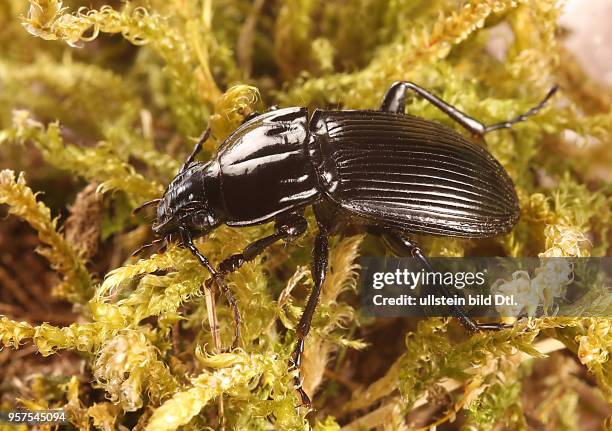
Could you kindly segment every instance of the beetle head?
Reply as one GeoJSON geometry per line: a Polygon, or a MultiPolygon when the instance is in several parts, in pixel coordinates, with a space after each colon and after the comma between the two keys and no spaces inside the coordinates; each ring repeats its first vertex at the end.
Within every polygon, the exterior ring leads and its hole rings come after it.
{"type": "Polygon", "coordinates": [[[172,181],[168,187],[157,208],[157,217],[152,227],[153,231],[160,236],[165,237],[178,233],[181,226],[186,229],[195,237],[206,233],[221,224],[221,215],[216,203],[220,194],[218,177],[219,173],[219,167],[217,163],[212,161],[207,163],[192,163],[172,181]]]}

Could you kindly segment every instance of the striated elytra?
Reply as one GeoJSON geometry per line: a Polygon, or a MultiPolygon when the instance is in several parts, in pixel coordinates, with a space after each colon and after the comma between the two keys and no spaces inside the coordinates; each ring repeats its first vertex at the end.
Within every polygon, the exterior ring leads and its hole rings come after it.
{"type": "MultiPolygon", "coordinates": [[[[208,162],[195,162],[195,157],[211,132],[207,129],[162,198],[151,202],[159,202],[153,230],[160,238],[155,242],[176,240],[189,249],[208,270],[227,298],[233,310],[236,323],[234,346],[239,340],[240,316],[236,301],[222,279],[279,240],[289,241],[303,234],[309,226],[303,214],[306,207],[313,206],[318,231],[314,241],[312,271],[314,286],[297,329],[297,344],[289,366],[299,368],[304,345],[328,266],[328,237],[347,223],[359,225],[366,231],[382,236],[387,245],[397,254],[415,256],[428,272],[433,269],[418,247],[410,239],[410,234],[426,234],[468,238],[484,238],[503,234],[512,229],[519,216],[518,199],[511,179],[494,157],[481,146],[444,125],[404,113],[407,91],[414,92],[434,105],[474,135],[481,137],[493,130],[508,128],[538,112],[558,89],[554,86],[538,105],[514,119],[486,126],[413,83],[402,81],[393,84],[384,96],[380,110],[315,110],[310,117],[307,108],[297,107],[278,109],[251,116],[225,140],[215,156],[208,162]],[[242,253],[230,256],[215,269],[193,244],[193,238],[203,235],[221,225],[246,226],[264,223],[274,220],[276,232],[249,245],[242,253]]],[[[500,324],[477,324],[456,306],[452,312],[468,330],[499,329],[500,324]]],[[[301,387],[299,371],[294,382],[305,406],[311,401],[301,387]]],[[[442,295],[450,296],[448,286],[437,287],[442,295]]]]}

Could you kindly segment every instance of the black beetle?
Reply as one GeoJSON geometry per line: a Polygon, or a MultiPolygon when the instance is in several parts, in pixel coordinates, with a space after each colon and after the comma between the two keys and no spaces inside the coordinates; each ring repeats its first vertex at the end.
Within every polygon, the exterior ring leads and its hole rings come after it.
{"type": "MultiPolygon", "coordinates": [[[[297,107],[278,109],[250,116],[222,145],[215,156],[208,162],[193,161],[211,132],[207,129],[162,198],[151,202],[159,202],[153,230],[161,238],[155,242],[176,238],[199,259],[222,289],[234,311],[236,326],[235,344],[239,337],[240,317],[236,302],[223,281],[223,277],[253,259],[278,240],[291,240],[304,233],[309,225],[303,215],[305,207],[313,205],[318,231],[314,242],[312,272],[314,286],[297,329],[298,340],[291,363],[299,370],[301,356],[328,265],[328,238],[346,220],[365,227],[366,231],[381,235],[394,252],[416,257],[428,271],[433,270],[421,251],[409,238],[408,234],[426,234],[470,238],[485,238],[507,233],[519,218],[519,205],[513,182],[499,163],[481,146],[442,124],[404,113],[407,91],[413,91],[434,105],[470,132],[480,137],[491,131],[506,128],[538,112],[558,88],[554,86],[539,104],[524,114],[511,120],[486,126],[413,83],[403,81],[394,83],[384,96],[380,110],[315,110],[309,119],[307,108],[297,107]],[[215,269],[193,244],[193,238],[207,233],[220,225],[247,226],[264,223],[275,220],[275,233],[252,243],[241,253],[228,257],[215,269]]],[[[477,324],[456,307],[454,313],[464,326],[471,330],[500,328],[497,324],[477,324]]],[[[295,383],[304,404],[309,405],[310,400],[301,387],[298,371],[295,383]]],[[[441,294],[450,295],[447,286],[440,286],[441,294]]]]}

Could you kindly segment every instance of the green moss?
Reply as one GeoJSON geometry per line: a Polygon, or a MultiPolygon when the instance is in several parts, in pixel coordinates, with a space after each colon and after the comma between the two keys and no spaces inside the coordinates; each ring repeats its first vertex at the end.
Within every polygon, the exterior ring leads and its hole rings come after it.
{"type": "MultiPolygon", "coordinates": [[[[132,207],[159,196],[207,123],[214,132],[201,157],[207,158],[248,114],[272,104],[373,108],[393,80],[413,80],[488,124],[512,117],[532,107],[555,81],[562,84],[561,96],[534,119],[487,137],[486,145],[513,177],[521,202],[521,220],[511,234],[491,240],[509,255],[604,255],[609,251],[610,186],[580,167],[597,162],[597,150],[568,161],[555,150],[570,132],[601,145],[610,145],[612,114],[563,80],[575,64],[562,56],[555,23],[560,11],[555,0],[486,0],[458,3],[446,0],[280,1],[271,5],[243,0],[136,1],[88,9],[54,0],[11,1],[0,4],[0,157],[35,146],[49,166],[95,184],[106,197],[103,236],[119,244],[139,242],[146,234],[146,220],[128,217],[132,207]],[[514,36],[502,61],[488,51],[487,44],[496,25],[507,25],[514,36]]],[[[38,231],[42,253],[63,279],[55,294],[79,305],[81,320],[65,327],[28,324],[0,316],[0,343],[13,350],[32,343],[43,356],[66,350],[79,351],[94,380],[92,386],[73,377],[53,389],[64,394],[53,401],[53,407],[65,406],[77,428],[114,428],[137,415],[140,426],[153,430],[226,426],[235,429],[298,429],[335,430],[350,417],[357,418],[351,429],[375,427],[392,411],[397,428],[406,426],[400,414],[455,383],[465,389],[441,422],[464,410],[472,427],[485,430],[502,420],[512,427],[526,426],[520,400],[523,377],[510,357],[517,352],[540,356],[534,347],[545,335],[562,341],[594,375],[607,401],[612,400],[609,354],[612,342],[609,319],[541,319],[518,323],[513,329],[471,336],[456,334],[449,320],[426,319],[405,336],[405,349],[389,361],[385,374],[359,390],[335,388],[346,401],[341,407],[320,405],[317,417],[307,419],[292,388],[294,375],[286,370],[304,300],[303,292],[313,285],[306,263],[312,233],[299,240],[285,260],[281,244],[228,278],[228,283],[238,300],[243,319],[240,349],[220,354],[209,326],[209,313],[202,284],[208,276],[189,252],[172,245],[163,253],[118,264],[97,283],[46,207],[20,177],[7,170],[0,174],[0,202],[38,231]],[[94,401],[83,393],[92,387],[100,388],[109,401],[94,401]]],[[[308,341],[303,366],[304,386],[309,392],[325,388],[333,378],[324,369],[352,370],[346,352],[369,347],[354,335],[359,324],[374,328],[374,320],[361,321],[354,308],[357,262],[362,236],[335,240],[330,258],[331,269],[308,341]]],[[[269,225],[242,229],[220,228],[196,244],[215,264],[271,230],[269,225]]],[[[422,242],[430,254],[458,256],[478,250],[479,242],[426,238],[422,242]]],[[[231,309],[221,300],[216,309],[222,346],[229,346],[233,333],[231,309]]],[[[457,126],[422,100],[410,100],[408,112],[457,126]]],[[[38,391],[21,404],[36,408],[47,407],[38,391]]],[[[572,422],[560,409],[551,412],[560,424],[572,422]]],[[[48,171],[33,172],[42,183],[48,171]]],[[[563,405],[574,406],[576,401],[568,395],[563,405]]]]}

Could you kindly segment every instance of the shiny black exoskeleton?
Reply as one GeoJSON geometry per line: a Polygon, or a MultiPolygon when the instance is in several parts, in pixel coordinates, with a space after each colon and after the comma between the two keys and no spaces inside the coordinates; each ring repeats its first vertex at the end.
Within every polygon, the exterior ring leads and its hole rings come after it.
{"type": "MultiPolygon", "coordinates": [[[[519,205],[512,181],[502,167],[484,148],[444,125],[404,113],[407,91],[413,91],[433,104],[474,135],[481,136],[490,131],[509,127],[540,110],[556,90],[552,89],[543,101],[526,113],[511,120],[487,126],[463,113],[420,87],[409,82],[395,82],[385,94],[380,110],[314,111],[310,117],[307,108],[294,107],[275,110],[250,118],[228,138],[209,162],[195,162],[194,158],[208,137],[208,129],[160,201],[153,230],[162,238],[179,236],[182,244],[189,249],[210,272],[227,297],[234,310],[238,341],[240,317],[236,302],[222,280],[224,276],[260,254],[277,240],[290,240],[304,233],[308,226],[303,214],[306,207],[313,205],[318,228],[314,243],[312,271],[314,286],[297,330],[298,342],[291,364],[299,369],[301,355],[328,266],[328,238],[340,222],[349,221],[364,226],[367,231],[381,235],[394,251],[418,258],[427,270],[434,271],[419,249],[409,238],[410,234],[426,234],[470,238],[483,238],[507,233],[519,218],[519,205]],[[229,257],[215,269],[193,244],[193,238],[207,233],[220,225],[247,226],[274,220],[276,233],[252,243],[242,253],[229,257]]],[[[499,325],[479,325],[457,308],[454,313],[469,330],[492,329],[499,325]]],[[[305,405],[310,403],[297,377],[296,384],[305,405]]],[[[450,295],[447,287],[440,286],[441,294],[450,295]]]]}

